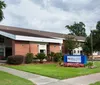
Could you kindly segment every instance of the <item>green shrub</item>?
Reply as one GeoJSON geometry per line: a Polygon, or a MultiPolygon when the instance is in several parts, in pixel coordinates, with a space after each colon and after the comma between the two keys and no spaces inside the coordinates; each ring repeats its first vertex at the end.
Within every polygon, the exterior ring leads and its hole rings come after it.
{"type": "Polygon", "coordinates": [[[56,55],[54,54],[56,53],[52,52],[51,51],[50,56],[54,57],[56,55]]]}
{"type": "Polygon", "coordinates": [[[33,53],[27,53],[25,59],[25,63],[28,63],[26,64],[31,63],[32,63],[33,57],[33,53]]]}
{"type": "Polygon", "coordinates": [[[8,56],[7,62],[8,64],[12,64],[16,65],[21,64],[24,62],[24,56],[20,55],[16,55],[12,56],[8,56]]]}
{"type": "Polygon", "coordinates": [[[35,55],[33,58],[33,62],[36,63],[38,62],[38,59],[35,55]]]}
{"type": "Polygon", "coordinates": [[[52,52],[48,54],[47,60],[52,61],[53,61],[53,59],[55,55],[55,54],[56,53],[52,52]]]}
{"type": "Polygon", "coordinates": [[[89,68],[90,68],[94,65],[93,64],[92,62],[88,62],[88,63],[84,65],[87,66],[89,68]]]}
{"type": "Polygon", "coordinates": [[[59,62],[57,61],[61,62],[62,60],[62,55],[63,57],[62,53],[55,53],[54,57],[53,58],[54,62],[59,62]]]}
{"type": "Polygon", "coordinates": [[[39,53],[35,56],[40,60],[40,63],[43,63],[43,59],[47,57],[46,56],[44,53],[39,53]]]}

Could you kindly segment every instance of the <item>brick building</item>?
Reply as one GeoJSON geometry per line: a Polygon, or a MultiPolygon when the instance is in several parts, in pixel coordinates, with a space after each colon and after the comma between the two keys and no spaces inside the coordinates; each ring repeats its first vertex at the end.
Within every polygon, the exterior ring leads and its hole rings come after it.
{"type": "MultiPolygon", "coordinates": [[[[0,56],[6,56],[6,57],[10,55],[25,55],[30,52],[34,54],[35,56],[37,53],[44,52],[46,54],[47,54],[51,52],[61,52],[66,53],[64,49],[63,43],[64,41],[64,37],[65,39],[66,34],[63,34],[51,32],[42,31],[29,29],[26,29],[15,27],[6,26],[0,25],[0,56]]],[[[85,38],[84,37],[80,37],[76,36],[74,37],[80,42],[84,42],[85,38]]],[[[83,49],[77,48],[76,49],[80,50],[78,49],[82,50],[83,49]]]]}

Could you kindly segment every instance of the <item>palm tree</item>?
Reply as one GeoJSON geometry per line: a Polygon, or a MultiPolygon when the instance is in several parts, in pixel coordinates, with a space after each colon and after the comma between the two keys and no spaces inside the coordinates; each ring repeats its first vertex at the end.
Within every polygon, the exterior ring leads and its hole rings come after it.
{"type": "Polygon", "coordinates": [[[4,17],[3,10],[6,6],[5,2],[0,0],[0,21],[2,21],[4,17]]]}

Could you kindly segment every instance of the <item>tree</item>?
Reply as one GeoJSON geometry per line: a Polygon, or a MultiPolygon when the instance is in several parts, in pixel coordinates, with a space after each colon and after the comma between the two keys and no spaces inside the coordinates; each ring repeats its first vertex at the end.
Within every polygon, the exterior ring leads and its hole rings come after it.
{"type": "Polygon", "coordinates": [[[73,49],[77,47],[78,46],[77,41],[74,37],[69,35],[68,37],[68,34],[65,38],[65,41],[64,46],[66,50],[67,50],[69,54],[72,54],[73,49]]]}
{"type": "Polygon", "coordinates": [[[76,22],[72,25],[68,25],[64,26],[71,32],[70,34],[78,36],[82,36],[86,37],[85,28],[85,24],[82,22],[76,23],[76,22]]]}
{"type": "Polygon", "coordinates": [[[97,30],[100,30],[100,21],[98,21],[96,27],[97,30]]]}
{"type": "Polygon", "coordinates": [[[98,21],[96,27],[96,29],[91,31],[90,35],[86,38],[86,42],[84,43],[83,48],[84,53],[88,55],[92,54],[91,51],[91,34],[92,36],[93,40],[92,38],[93,42],[92,40],[93,44],[93,51],[100,51],[100,21],[98,21]]]}
{"type": "Polygon", "coordinates": [[[96,26],[96,30],[94,30],[92,31],[93,41],[93,47],[94,51],[100,51],[100,21],[98,21],[96,26]]]}
{"type": "Polygon", "coordinates": [[[3,10],[6,6],[5,2],[0,0],[0,21],[2,21],[4,17],[3,10]]]}
{"type": "Polygon", "coordinates": [[[88,56],[91,55],[91,44],[90,40],[91,42],[90,38],[91,40],[90,36],[90,34],[86,39],[86,40],[82,47],[83,49],[83,53],[88,56]]]}

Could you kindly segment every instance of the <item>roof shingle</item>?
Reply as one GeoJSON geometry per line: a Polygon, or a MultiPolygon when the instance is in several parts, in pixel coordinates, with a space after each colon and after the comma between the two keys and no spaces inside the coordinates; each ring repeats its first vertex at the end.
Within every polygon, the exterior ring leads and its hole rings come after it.
{"type": "MultiPolygon", "coordinates": [[[[51,38],[66,38],[64,37],[68,35],[64,34],[58,33],[43,31],[38,30],[28,29],[23,28],[8,26],[0,25],[0,30],[6,32],[16,35],[30,36],[38,37],[51,38]]],[[[78,40],[85,40],[85,37],[79,36],[73,36],[78,40]]]]}

